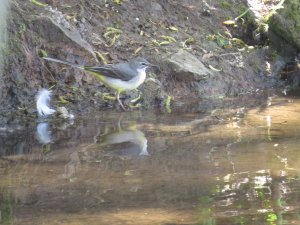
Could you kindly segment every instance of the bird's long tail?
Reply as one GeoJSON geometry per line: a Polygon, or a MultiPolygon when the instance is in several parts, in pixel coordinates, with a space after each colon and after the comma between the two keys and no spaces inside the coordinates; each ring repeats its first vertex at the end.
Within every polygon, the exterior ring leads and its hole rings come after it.
{"type": "Polygon", "coordinates": [[[73,67],[84,70],[84,66],[76,64],[70,62],[64,61],[61,60],[48,57],[43,57],[43,59],[50,61],[59,63],[73,67]]]}

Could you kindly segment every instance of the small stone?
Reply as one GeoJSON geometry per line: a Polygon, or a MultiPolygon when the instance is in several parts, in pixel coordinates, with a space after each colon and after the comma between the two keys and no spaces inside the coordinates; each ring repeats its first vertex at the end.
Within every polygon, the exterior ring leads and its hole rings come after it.
{"type": "Polygon", "coordinates": [[[58,107],[57,110],[58,113],[60,118],[67,119],[74,119],[75,117],[73,114],[69,113],[67,109],[64,107],[58,107]]]}
{"type": "Polygon", "coordinates": [[[169,64],[172,71],[171,70],[172,73],[178,81],[191,82],[204,80],[208,78],[210,76],[212,76],[212,74],[200,60],[190,53],[184,50],[179,50],[178,52],[172,55],[167,59],[167,63],[169,64]]]}

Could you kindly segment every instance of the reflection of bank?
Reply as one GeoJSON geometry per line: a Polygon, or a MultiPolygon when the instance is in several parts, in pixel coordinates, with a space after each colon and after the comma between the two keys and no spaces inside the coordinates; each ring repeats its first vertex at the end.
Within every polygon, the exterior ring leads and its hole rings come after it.
{"type": "Polygon", "coordinates": [[[137,156],[148,155],[147,146],[147,140],[143,132],[139,130],[138,130],[134,127],[129,127],[124,129],[119,127],[117,131],[113,132],[100,136],[100,146],[103,146],[108,148],[108,153],[105,155],[112,156],[137,156]]]}
{"type": "MultiPolygon", "coordinates": [[[[45,144],[53,143],[57,138],[58,137],[54,138],[52,136],[52,130],[50,125],[49,122],[45,121],[38,123],[36,129],[36,138],[40,144],[47,145],[45,144]]],[[[74,124],[74,120],[66,120],[62,121],[58,121],[60,122],[59,126],[56,125],[56,130],[64,131],[70,126],[74,124]]],[[[64,134],[63,136],[65,137],[64,134]]],[[[55,133],[57,133],[56,131],[55,133]]],[[[56,135],[57,137],[57,134],[56,135]]]]}
{"type": "Polygon", "coordinates": [[[32,136],[34,132],[31,128],[26,129],[26,130],[20,127],[20,129],[18,128],[8,128],[4,130],[0,130],[0,157],[10,156],[15,155],[20,155],[30,153],[35,143],[32,140],[32,136]]]}

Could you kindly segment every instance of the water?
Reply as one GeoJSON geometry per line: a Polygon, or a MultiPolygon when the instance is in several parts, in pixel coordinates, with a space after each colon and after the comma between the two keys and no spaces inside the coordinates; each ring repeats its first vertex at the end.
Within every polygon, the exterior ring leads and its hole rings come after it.
{"type": "Polygon", "coordinates": [[[300,99],[270,98],[264,106],[248,111],[241,109],[235,114],[229,117],[194,114],[185,114],[179,115],[138,112],[119,113],[109,112],[65,122],[38,123],[25,127],[0,128],[0,153],[2,157],[0,161],[0,211],[2,224],[131,224],[135,225],[161,224],[165,225],[176,224],[193,225],[198,224],[213,225],[258,224],[300,224],[300,182],[299,178],[300,166],[300,127],[300,99]]]}

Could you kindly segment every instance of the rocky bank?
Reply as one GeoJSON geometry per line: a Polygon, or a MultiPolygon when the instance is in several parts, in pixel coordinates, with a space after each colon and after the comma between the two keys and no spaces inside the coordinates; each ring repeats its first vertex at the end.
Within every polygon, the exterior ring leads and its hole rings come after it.
{"type": "MultiPolygon", "coordinates": [[[[256,28],[253,22],[256,13],[248,12],[232,26],[224,25],[224,21],[235,18],[247,10],[252,1],[240,0],[212,1],[186,0],[177,1],[173,0],[82,0],[78,1],[64,0],[50,0],[38,1],[12,0],[7,24],[8,30],[8,39],[3,52],[5,56],[5,67],[1,77],[0,102],[0,111],[5,123],[19,117],[36,118],[35,95],[40,88],[51,88],[54,94],[53,105],[62,106],[79,113],[94,110],[105,110],[109,108],[121,108],[114,102],[104,100],[103,93],[112,92],[90,75],[66,66],[44,61],[41,56],[45,55],[80,64],[90,64],[115,63],[139,56],[144,57],[157,66],[148,72],[148,77],[154,78],[145,83],[140,109],[165,109],[170,98],[172,110],[193,102],[194,111],[203,110],[201,102],[224,101],[228,98],[260,93],[266,89],[271,89],[280,85],[279,73],[285,64],[261,38],[254,38],[256,28]]],[[[135,92],[123,94],[123,101],[127,102],[138,94],[135,92]]]]}

